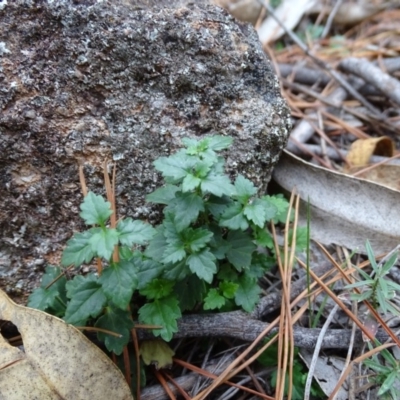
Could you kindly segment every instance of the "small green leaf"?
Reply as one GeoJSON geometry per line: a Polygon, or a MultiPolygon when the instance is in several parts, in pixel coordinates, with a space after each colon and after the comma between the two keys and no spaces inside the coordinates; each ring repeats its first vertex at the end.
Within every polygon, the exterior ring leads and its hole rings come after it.
{"type": "Polygon", "coordinates": [[[231,246],[229,242],[223,238],[223,232],[221,228],[215,225],[210,225],[209,228],[213,233],[213,236],[209,242],[210,250],[214,255],[217,259],[221,260],[225,258],[226,258],[226,254],[228,250],[229,250],[231,246]]]}
{"type": "Polygon", "coordinates": [[[267,220],[272,220],[270,215],[275,214],[272,218],[273,218],[273,223],[285,223],[288,214],[289,204],[287,200],[281,195],[277,195],[271,196],[268,195],[261,198],[265,203],[265,209],[267,214],[266,216],[267,220]],[[271,214],[268,216],[268,209],[271,214]]]}
{"type": "Polygon", "coordinates": [[[174,291],[179,301],[181,311],[189,310],[193,310],[196,304],[202,302],[206,290],[206,286],[204,281],[200,279],[195,275],[191,275],[176,283],[174,291]]]}
{"type": "Polygon", "coordinates": [[[190,270],[186,263],[186,259],[182,260],[182,261],[172,264],[165,265],[165,271],[163,276],[167,279],[174,281],[180,281],[190,275],[190,270]]]}
{"type": "Polygon", "coordinates": [[[243,176],[239,174],[234,183],[236,192],[235,196],[243,205],[246,204],[249,198],[257,193],[257,190],[252,182],[243,176]]]}
{"type": "Polygon", "coordinates": [[[201,181],[201,179],[197,177],[190,173],[188,174],[187,174],[182,183],[182,190],[183,192],[187,192],[191,191],[195,189],[200,185],[201,181]]]}
{"type": "Polygon", "coordinates": [[[204,203],[201,197],[194,193],[185,193],[177,192],[176,197],[168,206],[165,210],[165,213],[168,213],[173,216],[173,220],[177,231],[179,232],[186,228],[193,222],[197,219],[200,212],[204,210],[204,203]]]}
{"type": "Polygon", "coordinates": [[[179,190],[179,187],[174,185],[168,184],[163,187],[157,189],[153,192],[150,194],[146,196],[146,201],[149,202],[168,205],[175,197],[175,193],[179,190]]]}
{"type": "Polygon", "coordinates": [[[147,247],[145,251],[145,256],[146,256],[153,259],[158,262],[162,262],[164,253],[166,248],[168,245],[164,233],[165,229],[163,226],[159,226],[156,230],[156,235],[152,238],[147,247]]]}
{"type": "Polygon", "coordinates": [[[51,310],[54,315],[60,316],[64,314],[67,301],[66,294],[66,290],[65,286],[67,281],[64,275],[60,277],[62,271],[60,268],[52,266],[47,266],[44,274],[42,278],[40,288],[35,289],[31,295],[29,296],[28,307],[35,308],[44,311],[51,310]],[[51,284],[48,288],[47,286],[51,284]]]}
{"type": "Polygon", "coordinates": [[[246,230],[249,226],[248,222],[243,213],[243,207],[240,203],[236,202],[227,208],[222,215],[220,220],[219,225],[223,227],[226,227],[233,230],[246,230]]]}
{"type": "Polygon", "coordinates": [[[138,271],[138,290],[143,288],[151,281],[156,278],[160,276],[164,270],[164,265],[152,259],[142,259],[136,256],[132,261],[134,262],[138,271]]]}
{"type": "Polygon", "coordinates": [[[87,225],[104,225],[113,212],[111,209],[111,205],[109,201],[105,201],[103,197],[99,195],[95,195],[93,192],[89,192],[80,206],[81,210],[80,217],[84,220],[87,225]]]}
{"type": "Polygon", "coordinates": [[[155,300],[154,302],[146,304],[139,309],[139,317],[140,321],[146,324],[163,326],[163,329],[154,329],[152,331],[155,336],[161,336],[166,341],[170,341],[174,333],[178,331],[177,323],[177,319],[181,317],[181,312],[178,304],[178,300],[172,295],[170,297],[159,300],[155,300]]]}
{"type": "Polygon", "coordinates": [[[89,241],[93,251],[100,257],[102,257],[108,260],[111,258],[114,248],[118,243],[118,233],[116,229],[110,228],[102,228],[92,228],[88,231],[91,233],[91,237],[89,241]]]}
{"type": "Polygon", "coordinates": [[[103,316],[98,319],[95,324],[95,327],[104,329],[115,333],[122,336],[119,337],[102,332],[97,332],[97,336],[99,340],[104,342],[108,351],[112,352],[118,355],[122,354],[124,347],[129,343],[130,335],[130,330],[135,326],[128,311],[115,308],[107,307],[103,316]]]}
{"type": "Polygon", "coordinates": [[[140,290],[140,294],[147,297],[147,299],[153,300],[153,299],[157,300],[166,297],[173,292],[174,282],[164,279],[155,279],[150,282],[142,289],[140,290]]]}
{"type": "Polygon", "coordinates": [[[209,243],[213,236],[212,232],[206,229],[198,228],[196,229],[188,228],[181,233],[184,239],[185,246],[189,246],[192,252],[197,252],[203,248],[209,243]]]}
{"type": "Polygon", "coordinates": [[[247,218],[248,220],[252,222],[259,227],[262,228],[265,226],[266,220],[265,210],[261,200],[257,199],[250,204],[247,204],[244,208],[243,213],[247,218]]]}
{"type": "Polygon", "coordinates": [[[248,233],[239,231],[234,231],[228,233],[227,240],[231,246],[227,253],[227,257],[230,263],[239,271],[250,266],[252,258],[252,254],[256,248],[251,239],[248,233]]]}
{"type": "Polygon", "coordinates": [[[88,231],[84,231],[83,233],[77,233],[67,242],[67,246],[63,252],[61,260],[61,265],[66,267],[72,265],[77,267],[85,263],[90,263],[90,262],[96,254],[89,242],[92,236],[92,232],[88,231]]]}
{"type": "Polygon", "coordinates": [[[219,309],[224,306],[226,301],[225,297],[221,296],[218,289],[212,288],[211,288],[205,298],[204,303],[204,307],[203,305],[204,310],[210,310],[219,309]]]}
{"type": "Polygon", "coordinates": [[[217,271],[215,260],[215,256],[207,249],[203,249],[200,253],[192,254],[187,258],[187,265],[189,265],[190,270],[200,278],[209,283],[211,283],[214,275],[217,271]]]}
{"type": "Polygon", "coordinates": [[[208,199],[205,204],[206,209],[217,219],[221,218],[220,217],[228,207],[229,206],[233,203],[232,199],[227,196],[218,197],[216,196],[210,195],[208,199]]]}
{"type": "Polygon", "coordinates": [[[91,317],[95,318],[100,314],[107,300],[101,286],[94,275],[88,275],[85,277],[78,275],[71,281],[67,282],[66,286],[67,290],[67,296],[71,299],[67,307],[64,319],[67,322],[71,324],[80,326],[85,325],[88,318],[91,317]]]}
{"type": "Polygon", "coordinates": [[[257,302],[258,302],[261,290],[256,279],[244,275],[239,278],[239,286],[235,294],[235,302],[237,305],[242,307],[245,311],[250,312],[253,310],[257,302]]]}
{"type": "Polygon", "coordinates": [[[264,229],[258,229],[256,228],[253,232],[255,238],[255,242],[258,246],[265,247],[269,249],[274,249],[274,244],[273,239],[271,235],[268,230],[264,229]]]}
{"type": "Polygon", "coordinates": [[[123,260],[117,263],[113,263],[107,268],[103,272],[99,279],[99,282],[102,286],[104,294],[117,306],[122,309],[126,309],[132,297],[134,291],[137,287],[138,283],[137,271],[134,262],[123,260]]]}
{"type": "Polygon", "coordinates": [[[146,244],[150,240],[151,240],[156,233],[156,231],[150,224],[135,220],[134,222],[131,218],[127,218],[118,222],[117,226],[117,230],[119,237],[119,241],[124,245],[128,246],[132,246],[133,244],[142,245],[146,244]]]}
{"type": "Polygon", "coordinates": [[[220,151],[230,147],[233,142],[233,138],[229,136],[216,135],[208,138],[209,140],[208,144],[208,148],[209,148],[215,151],[220,151]]]}
{"type": "Polygon", "coordinates": [[[209,193],[214,195],[220,197],[224,195],[231,196],[235,193],[235,188],[231,183],[228,176],[224,175],[221,175],[211,172],[201,181],[201,190],[203,194],[209,193]]]}
{"type": "Polygon", "coordinates": [[[157,170],[160,171],[168,183],[178,183],[182,181],[188,173],[190,173],[196,162],[196,158],[187,155],[183,152],[179,152],[169,157],[161,157],[157,159],[154,163],[157,170]]]}
{"type": "Polygon", "coordinates": [[[186,254],[183,243],[177,242],[173,242],[169,244],[168,244],[164,252],[163,257],[161,262],[165,264],[172,263],[176,263],[182,260],[186,257],[186,254]]]}
{"type": "Polygon", "coordinates": [[[234,298],[237,290],[239,286],[237,283],[226,281],[220,282],[219,287],[219,288],[224,297],[230,299],[234,298]]]}

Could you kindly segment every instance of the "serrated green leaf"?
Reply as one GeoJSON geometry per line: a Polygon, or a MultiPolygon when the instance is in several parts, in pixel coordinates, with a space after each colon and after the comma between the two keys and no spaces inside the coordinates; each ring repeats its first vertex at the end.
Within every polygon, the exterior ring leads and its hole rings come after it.
{"type": "Polygon", "coordinates": [[[186,262],[192,272],[205,281],[211,283],[214,275],[217,271],[215,260],[215,256],[207,249],[203,249],[200,253],[192,254],[187,258],[186,262]]]}
{"type": "Polygon", "coordinates": [[[89,192],[82,203],[80,207],[81,211],[80,216],[85,222],[88,225],[104,225],[113,212],[111,209],[111,204],[107,201],[105,201],[103,197],[99,195],[95,195],[93,192],[89,192]]]}
{"type": "Polygon", "coordinates": [[[187,192],[191,191],[195,189],[200,185],[201,181],[201,179],[197,177],[190,173],[188,174],[187,174],[183,180],[182,185],[182,190],[183,192],[187,192]]]}
{"type": "Polygon", "coordinates": [[[226,227],[233,230],[246,230],[249,226],[248,222],[243,213],[243,207],[239,202],[235,202],[225,210],[221,217],[219,221],[219,226],[226,227]]]}
{"type": "Polygon", "coordinates": [[[138,279],[136,266],[130,261],[122,260],[117,263],[113,263],[107,268],[103,272],[98,281],[102,286],[104,294],[118,307],[122,309],[126,309],[132,297],[134,291],[138,285],[138,279]]]}
{"type": "Polygon", "coordinates": [[[274,244],[273,239],[270,233],[265,229],[260,229],[256,228],[253,232],[255,240],[255,242],[258,246],[265,247],[269,249],[274,249],[274,244]]]}
{"type": "Polygon", "coordinates": [[[197,140],[187,137],[183,137],[181,140],[184,145],[188,148],[192,147],[193,148],[197,151],[197,146],[198,146],[200,142],[197,140]]]}
{"type": "Polygon", "coordinates": [[[39,310],[46,311],[51,303],[53,302],[55,297],[57,293],[53,291],[47,291],[46,289],[39,287],[41,288],[37,288],[30,294],[27,306],[31,308],[34,308],[39,310]]]}
{"type": "Polygon", "coordinates": [[[124,245],[128,246],[132,246],[133,244],[142,245],[146,244],[150,240],[151,240],[156,233],[156,230],[149,224],[141,221],[135,220],[135,221],[130,218],[125,218],[127,219],[120,220],[117,225],[117,232],[119,236],[119,241],[124,245]]]}
{"type": "Polygon", "coordinates": [[[84,263],[89,263],[96,255],[89,241],[92,236],[92,232],[88,231],[85,231],[81,233],[77,233],[67,242],[67,246],[63,252],[61,260],[61,265],[66,267],[71,265],[78,266],[82,265],[84,263]]]}
{"type": "Polygon", "coordinates": [[[252,222],[259,227],[262,228],[265,226],[266,220],[265,210],[261,200],[257,199],[250,204],[247,204],[244,208],[243,213],[247,218],[248,220],[252,222]]]}
{"type": "Polygon", "coordinates": [[[287,200],[281,195],[276,195],[272,196],[266,195],[268,196],[262,196],[261,200],[265,201],[265,207],[267,214],[266,216],[268,221],[272,219],[268,213],[269,209],[271,213],[276,212],[272,220],[274,224],[278,223],[278,222],[282,223],[286,223],[287,213],[288,215],[289,204],[287,200]],[[274,210],[275,207],[275,212],[274,210]]]}
{"type": "Polygon", "coordinates": [[[223,281],[219,283],[219,288],[224,297],[230,299],[234,298],[237,290],[239,286],[238,284],[233,282],[227,281],[223,281]]]}
{"type": "Polygon", "coordinates": [[[160,157],[153,163],[157,170],[160,171],[168,183],[178,183],[182,181],[188,173],[190,173],[196,162],[196,158],[185,154],[184,152],[180,152],[168,157],[160,157]]]}
{"type": "Polygon", "coordinates": [[[203,248],[209,243],[213,236],[213,232],[206,229],[198,228],[197,229],[187,228],[182,233],[184,240],[185,246],[188,246],[192,252],[197,252],[203,248]]]}
{"type": "Polygon", "coordinates": [[[229,136],[216,135],[208,138],[208,148],[210,148],[214,150],[215,151],[220,151],[224,149],[229,148],[233,142],[233,138],[229,136]]]}
{"type": "Polygon", "coordinates": [[[163,204],[168,205],[175,197],[175,193],[179,190],[180,190],[178,186],[168,184],[163,187],[157,189],[153,192],[146,196],[146,201],[158,204],[163,204]]]}
{"type": "Polygon", "coordinates": [[[225,297],[221,296],[218,289],[212,288],[211,288],[207,294],[207,295],[204,300],[204,307],[203,305],[204,310],[210,310],[219,309],[224,306],[226,301],[225,297]]]}
{"type": "Polygon", "coordinates": [[[206,290],[206,286],[203,280],[199,279],[196,275],[191,275],[176,283],[174,291],[178,299],[180,306],[181,311],[189,310],[193,310],[196,304],[202,302],[206,290]]]}
{"type": "Polygon", "coordinates": [[[107,260],[111,259],[114,248],[118,243],[118,233],[116,229],[110,228],[91,228],[89,231],[91,234],[89,241],[93,251],[100,257],[104,258],[107,260]]]}
{"type": "Polygon", "coordinates": [[[249,198],[257,193],[257,190],[252,182],[243,176],[239,174],[234,183],[235,188],[235,192],[234,196],[239,199],[239,200],[242,204],[246,204],[249,198]]]}
{"type": "Polygon", "coordinates": [[[231,246],[227,253],[227,257],[230,263],[239,271],[250,266],[252,258],[252,254],[256,248],[251,239],[248,233],[240,231],[234,231],[228,233],[227,240],[231,246]]]}
{"type": "Polygon", "coordinates": [[[205,204],[206,209],[217,219],[221,218],[220,217],[228,207],[228,206],[232,205],[233,201],[232,199],[227,196],[218,197],[216,196],[210,195],[208,199],[205,204]]]}
{"type": "Polygon", "coordinates": [[[156,278],[160,276],[164,270],[165,266],[162,264],[152,259],[140,259],[139,257],[135,257],[132,261],[134,262],[138,271],[138,290],[142,289],[145,286],[151,281],[156,278]]]}
{"type": "Polygon", "coordinates": [[[104,342],[108,350],[118,355],[122,354],[124,347],[129,343],[130,335],[130,330],[135,326],[128,311],[116,308],[107,307],[105,313],[95,322],[95,327],[104,329],[121,335],[121,337],[117,337],[103,332],[97,332],[97,336],[99,340],[104,342]]]}
{"type": "Polygon", "coordinates": [[[167,213],[173,217],[173,221],[177,232],[179,232],[186,228],[193,222],[197,219],[200,212],[204,210],[204,202],[202,198],[195,193],[183,193],[177,192],[176,197],[169,205],[165,210],[165,213],[167,213]]]}
{"type": "Polygon", "coordinates": [[[252,255],[252,259],[250,267],[246,270],[246,274],[251,277],[256,278],[260,278],[264,276],[266,272],[270,270],[276,263],[276,258],[262,253],[259,253],[255,251],[252,255]]]}
{"type": "Polygon", "coordinates": [[[154,302],[146,304],[139,309],[139,318],[141,322],[152,325],[159,325],[164,327],[160,329],[151,330],[155,336],[161,336],[166,341],[170,341],[172,338],[174,333],[178,331],[177,323],[177,319],[181,317],[181,312],[178,304],[178,300],[175,297],[171,296],[160,300],[155,300],[154,302]]]}
{"type": "Polygon", "coordinates": [[[224,195],[231,196],[235,193],[235,189],[233,185],[232,185],[228,176],[224,175],[217,174],[211,171],[201,182],[201,190],[203,194],[209,193],[214,195],[220,197],[224,195]]]}
{"type": "Polygon", "coordinates": [[[238,282],[239,286],[235,294],[235,303],[243,308],[246,312],[251,312],[254,308],[259,299],[261,292],[261,288],[260,288],[256,279],[244,275],[240,277],[238,282]]]}
{"type": "Polygon", "coordinates": [[[189,275],[190,275],[190,270],[186,263],[186,259],[185,259],[181,261],[173,264],[169,264],[165,266],[165,271],[163,276],[167,279],[169,279],[175,281],[179,281],[185,278],[189,275]]]}
{"type": "Polygon", "coordinates": [[[229,264],[227,263],[220,266],[219,269],[217,276],[219,280],[231,281],[235,282],[238,278],[238,272],[229,264]]]}
{"type": "Polygon", "coordinates": [[[71,299],[67,306],[64,319],[67,322],[74,325],[85,325],[88,318],[91,317],[95,318],[100,314],[107,300],[102,288],[102,287],[97,280],[97,278],[92,275],[88,275],[85,277],[81,276],[77,276],[66,284],[67,294],[70,299],[71,299]]]}
{"type": "Polygon", "coordinates": [[[226,258],[226,254],[228,250],[229,250],[231,246],[230,243],[223,238],[223,233],[221,228],[215,225],[210,225],[209,228],[213,233],[213,236],[208,244],[209,244],[210,250],[214,255],[217,259],[221,260],[225,258],[226,258]]]}
{"type": "Polygon", "coordinates": [[[147,284],[144,288],[140,290],[140,294],[147,297],[147,299],[153,300],[154,299],[156,300],[167,297],[169,295],[173,292],[174,282],[164,279],[154,279],[147,284]]]}
{"type": "Polygon", "coordinates": [[[145,251],[145,256],[146,256],[153,259],[158,262],[162,262],[164,252],[168,244],[165,237],[164,233],[165,229],[162,225],[156,229],[157,233],[156,234],[151,240],[145,251]]]}
{"type": "Polygon", "coordinates": [[[172,263],[176,263],[182,260],[186,257],[186,254],[183,243],[178,242],[174,242],[168,244],[164,252],[163,257],[161,262],[165,264],[172,263]]]}
{"type": "Polygon", "coordinates": [[[59,267],[47,266],[41,281],[40,288],[35,289],[29,297],[28,303],[28,307],[35,308],[44,311],[51,310],[53,315],[59,316],[63,315],[65,311],[67,301],[66,294],[66,290],[65,286],[67,281],[64,275],[60,277],[62,271],[59,267]],[[51,284],[48,288],[47,286],[51,284]]]}

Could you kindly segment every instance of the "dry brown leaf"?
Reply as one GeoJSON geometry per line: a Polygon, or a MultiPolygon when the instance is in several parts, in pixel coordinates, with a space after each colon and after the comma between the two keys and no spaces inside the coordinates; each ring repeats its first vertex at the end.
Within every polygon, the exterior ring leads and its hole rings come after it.
{"type": "Polygon", "coordinates": [[[73,400],[104,399],[122,400],[133,399],[131,392],[121,372],[107,356],[74,327],[57,318],[40,311],[17,305],[0,289],[0,319],[12,322],[18,329],[22,337],[24,351],[12,346],[0,335],[0,399],[5,400],[38,399],[42,400],[51,399],[69,399],[73,400]]]}
{"type": "MultiPolygon", "coordinates": [[[[369,162],[372,155],[378,155],[388,157],[392,157],[394,153],[395,145],[393,141],[388,137],[383,136],[383,137],[363,139],[359,139],[352,143],[351,147],[347,155],[346,159],[351,166],[352,167],[362,167],[367,166],[369,162]]],[[[345,171],[347,172],[353,172],[352,171],[345,171]]]]}
{"type": "Polygon", "coordinates": [[[365,169],[365,171],[357,174],[357,177],[371,181],[391,188],[400,192],[400,165],[378,165],[377,167],[365,169]]]}
{"type": "Polygon", "coordinates": [[[255,25],[259,17],[262,7],[260,3],[256,0],[213,0],[213,3],[219,6],[224,8],[232,15],[241,21],[249,22],[255,25]]]}
{"type": "Polygon", "coordinates": [[[388,188],[378,184],[313,165],[300,159],[285,151],[274,170],[273,178],[281,187],[290,192],[294,189],[301,196],[300,219],[305,223],[307,219],[306,205],[309,200],[311,211],[311,238],[327,245],[334,243],[355,250],[365,253],[365,243],[368,238],[376,254],[388,252],[398,245],[400,238],[400,226],[398,222],[400,218],[400,192],[388,188]]]}

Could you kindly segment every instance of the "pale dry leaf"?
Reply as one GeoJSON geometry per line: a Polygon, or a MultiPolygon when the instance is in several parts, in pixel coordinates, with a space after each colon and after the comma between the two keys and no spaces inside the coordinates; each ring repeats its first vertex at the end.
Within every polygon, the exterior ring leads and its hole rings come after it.
{"type": "Polygon", "coordinates": [[[69,399],[73,400],[102,399],[124,400],[133,399],[131,392],[121,372],[107,356],[74,327],[57,318],[40,311],[18,305],[11,301],[4,292],[0,289],[0,319],[12,322],[18,329],[22,337],[24,351],[13,347],[0,335],[0,399],[5,400],[38,399],[42,400],[51,399],[69,399]]]}
{"type": "Polygon", "coordinates": [[[300,218],[304,225],[307,219],[306,207],[309,200],[311,212],[311,237],[324,244],[336,244],[365,253],[365,241],[369,240],[375,252],[380,254],[389,251],[398,245],[400,238],[400,206],[400,192],[388,188],[381,185],[316,166],[302,160],[285,151],[273,172],[273,178],[282,188],[289,192],[294,189],[301,197],[300,218]]]}
{"type": "MultiPolygon", "coordinates": [[[[276,16],[284,25],[289,30],[293,30],[297,25],[305,13],[306,14],[314,5],[316,0],[284,0],[275,11],[276,16]]],[[[273,17],[269,16],[260,26],[258,30],[259,39],[263,44],[267,44],[280,38],[285,32],[273,17]]]]}

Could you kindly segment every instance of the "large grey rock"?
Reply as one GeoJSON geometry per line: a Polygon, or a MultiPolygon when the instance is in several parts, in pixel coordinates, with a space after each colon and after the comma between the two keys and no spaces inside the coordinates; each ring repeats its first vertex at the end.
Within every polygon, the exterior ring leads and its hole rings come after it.
{"type": "Polygon", "coordinates": [[[0,286],[15,298],[31,290],[46,262],[57,262],[63,246],[74,230],[83,228],[77,213],[82,199],[77,166],[83,165],[89,189],[99,192],[103,190],[102,169],[105,160],[117,162],[117,191],[119,214],[158,221],[159,211],[145,204],[144,196],[163,183],[151,164],[158,156],[169,154],[179,147],[181,136],[199,137],[212,134],[230,135],[234,137],[234,146],[228,153],[227,167],[232,176],[242,172],[264,191],[272,170],[287,140],[289,125],[289,111],[280,94],[278,82],[251,26],[238,23],[223,10],[212,5],[184,2],[169,9],[167,1],[162,2],[165,7],[154,7],[155,1],[132,1],[133,6],[115,1],[13,0],[5,4],[3,0],[0,7],[0,286]]]}

